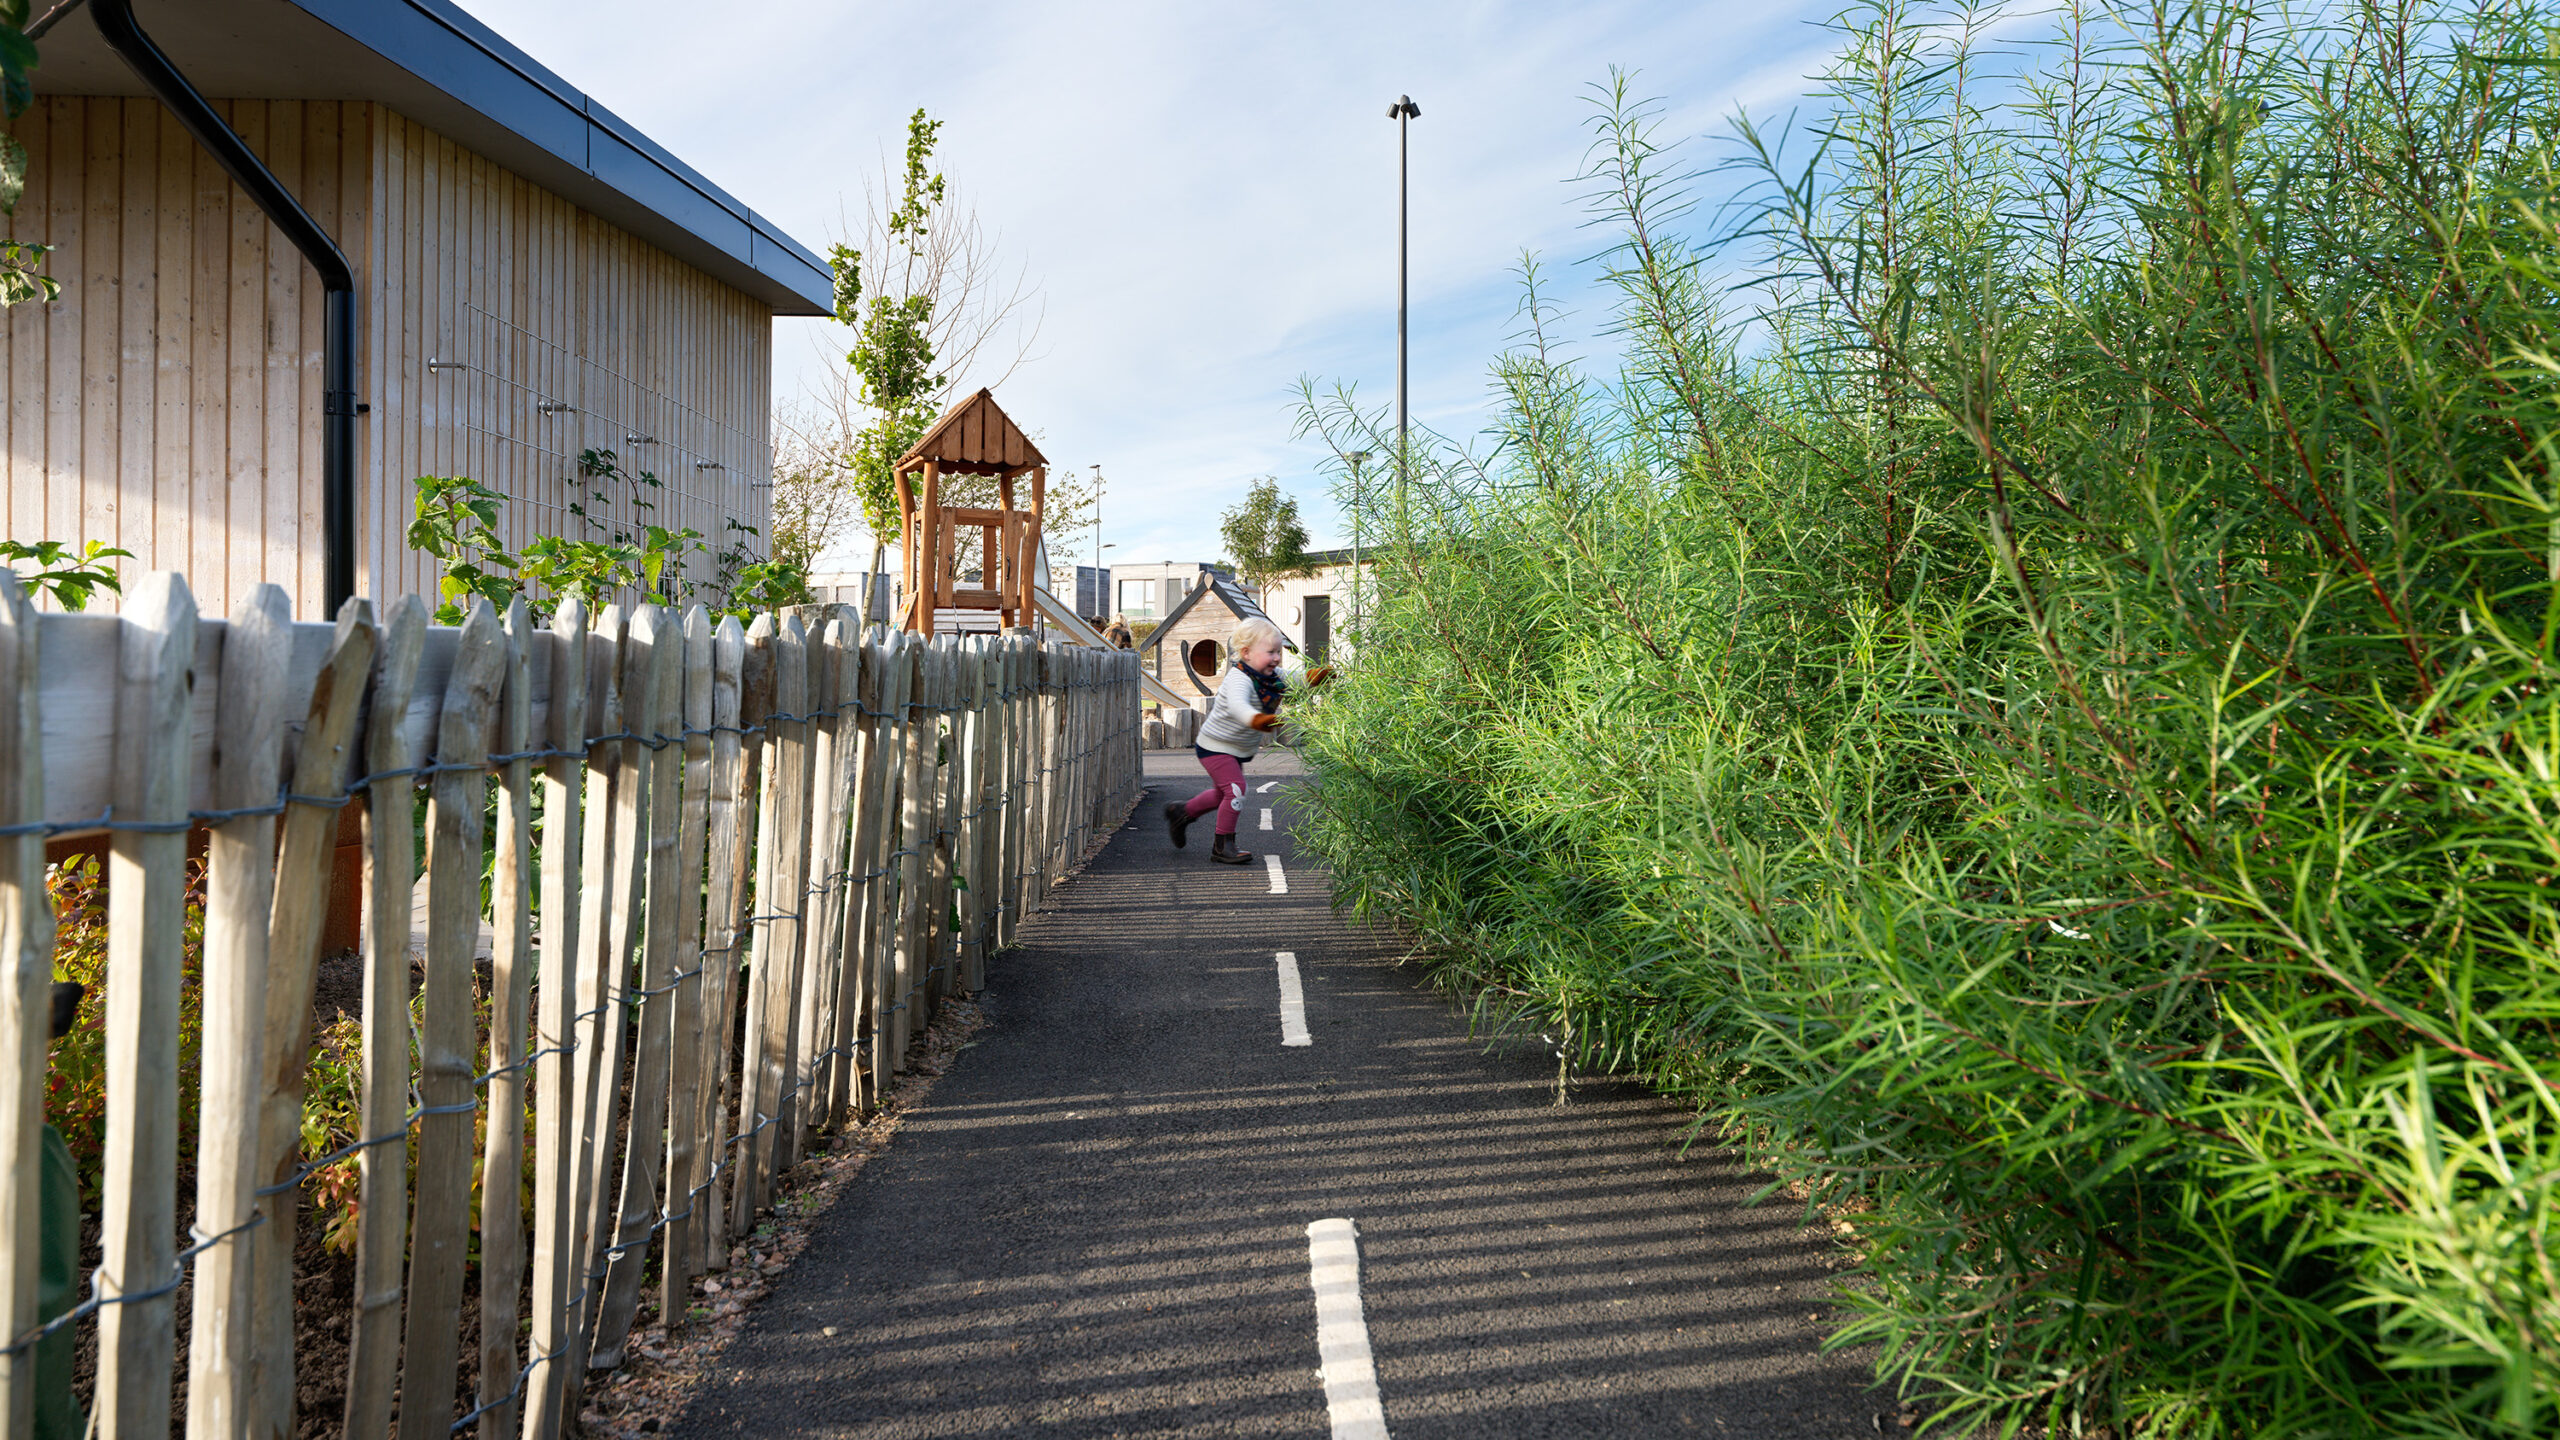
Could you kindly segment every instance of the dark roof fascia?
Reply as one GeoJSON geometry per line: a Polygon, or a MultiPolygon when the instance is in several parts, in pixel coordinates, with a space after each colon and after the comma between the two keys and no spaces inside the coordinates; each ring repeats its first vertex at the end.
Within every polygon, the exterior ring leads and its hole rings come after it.
{"type": "MultiPolygon", "coordinates": [[[[833,311],[832,275],[824,260],[450,0],[207,0],[183,6],[145,0],[137,17],[206,94],[225,99],[363,99],[381,103],[518,173],[787,315],[825,315],[833,311]],[[332,42],[320,30],[289,36],[295,11],[341,38],[332,42]]],[[[46,72],[51,67],[63,93],[146,94],[104,50],[90,26],[76,22],[48,33],[42,49],[57,64],[35,71],[39,92],[55,93],[46,72]]]]}
{"type": "MultiPolygon", "coordinates": [[[[828,264],[670,152],[448,0],[290,0],[295,4],[503,125],[508,119],[480,101],[504,95],[513,111],[540,109],[542,100],[583,122],[584,155],[546,145],[556,155],[751,270],[768,284],[750,289],[785,315],[832,314],[833,280],[828,264]],[[376,42],[395,33],[416,47],[376,42]]],[[[531,125],[509,127],[542,144],[535,133],[562,129],[560,117],[525,115],[531,125]]]]}
{"type": "MultiPolygon", "coordinates": [[[[1183,618],[1204,597],[1216,592],[1238,620],[1249,618],[1270,618],[1239,582],[1221,578],[1191,589],[1184,600],[1155,625],[1148,638],[1151,643],[1183,618]]],[[[1285,648],[1296,650],[1300,647],[1293,641],[1289,640],[1284,630],[1282,636],[1285,648]]]]}

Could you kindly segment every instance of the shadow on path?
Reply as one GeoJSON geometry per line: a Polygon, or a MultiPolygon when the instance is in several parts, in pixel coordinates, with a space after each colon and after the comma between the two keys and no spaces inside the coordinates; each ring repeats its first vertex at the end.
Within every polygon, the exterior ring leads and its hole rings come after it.
{"type": "Polygon", "coordinates": [[[1361,1288],[1388,1428],[1395,1437],[1870,1436],[1897,1433],[1864,1351],[1821,1355],[1834,1253],[1787,1202],[1745,1203],[1766,1180],[1702,1145],[1682,1157],[1683,1114],[1629,1085],[1577,1082],[1558,1106],[1554,1058],[1516,1045],[1489,1050],[1389,952],[1331,915],[1324,879],[1286,840],[1294,756],[1266,755],[1247,775],[1282,787],[1248,796],[1242,842],[1282,854],[1290,893],[1270,895],[1265,866],[1211,866],[1205,822],[1182,852],[1168,845],[1158,807],[1202,783],[1189,753],[1149,755],[1150,794],[1129,826],[989,967],[989,1027],[828,1216],[673,1431],[687,1437],[1326,1436],[1305,1226],[1331,1216],[1358,1223],[1361,1288]],[[1313,1044],[1281,1046],[1274,952],[1296,953],[1313,1044]],[[1255,809],[1269,804],[1281,829],[1257,831],[1255,809]]]}

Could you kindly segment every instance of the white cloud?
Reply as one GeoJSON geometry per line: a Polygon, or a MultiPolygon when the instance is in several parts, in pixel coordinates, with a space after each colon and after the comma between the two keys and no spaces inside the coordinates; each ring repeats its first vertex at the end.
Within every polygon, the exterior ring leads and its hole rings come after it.
{"type": "MultiPolygon", "coordinates": [[[[1735,105],[1782,113],[1826,48],[1825,6],[1633,3],[1301,4],[1283,7],[1156,3],[835,4],[798,0],[712,10],[674,0],[461,0],[476,15],[802,241],[822,250],[918,105],[945,121],[938,160],[1044,292],[1041,356],[1004,385],[1000,398],[1062,465],[1102,464],[1111,486],[1103,525],[1115,559],[1205,558],[1215,553],[1217,515],[1257,473],[1279,473],[1326,541],[1333,514],[1311,475],[1316,447],[1289,441],[1293,385],[1302,372],[1357,382],[1366,399],[1393,399],[1396,153],[1387,103],[1409,92],[1424,109],[1412,128],[1412,381],[1415,421],[1462,434],[1480,424],[1485,368],[1512,332],[1513,267],[1525,247],[1562,266],[1598,248],[1569,182],[1589,145],[1590,89],[1615,63],[1639,70],[1638,92],[1666,97],[1664,134],[1720,137],[1735,105]]],[[[831,362],[812,342],[818,321],[776,326],[777,400],[786,400],[831,362]]],[[[1566,289],[1589,328],[1598,298],[1566,289]]]]}

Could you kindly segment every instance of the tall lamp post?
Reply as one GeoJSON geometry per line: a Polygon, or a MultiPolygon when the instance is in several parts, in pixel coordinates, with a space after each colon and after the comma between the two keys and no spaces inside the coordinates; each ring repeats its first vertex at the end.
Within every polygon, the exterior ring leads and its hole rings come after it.
{"type": "MultiPolygon", "coordinates": [[[[1109,588],[1102,575],[1102,562],[1104,546],[1102,542],[1102,500],[1104,492],[1104,478],[1099,463],[1091,465],[1096,488],[1095,503],[1095,581],[1098,590],[1107,592],[1109,588]]],[[[1111,607],[1109,594],[1098,595],[1097,614],[1109,614],[1111,607]]]]}
{"type": "Polygon", "coordinates": [[[1398,449],[1397,470],[1400,503],[1408,476],[1409,450],[1407,438],[1408,422],[1407,346],[1408,340],[1409,121],[1420,116],[1419,106],[1407,96],[1400,96],[1386,114],[1398,122],[1399,138],[1398,366],[1397,395],[1398,449]]]}
{"type": "Polygon", "coordinates": [[[1349,465],[1352,473],[1353,545],[1353,558],[1351,570],[1352,629],[1355,633],[1359,629],[1361,613],[1360,588],[1362,576],[1361,565],[1361,486],[1362,468],[1371,457],[1368,451],[1338,452],[1349,465]]]}

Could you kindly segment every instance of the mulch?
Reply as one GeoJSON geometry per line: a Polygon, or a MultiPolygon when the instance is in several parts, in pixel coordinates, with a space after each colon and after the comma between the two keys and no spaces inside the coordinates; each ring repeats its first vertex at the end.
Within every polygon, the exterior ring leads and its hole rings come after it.
{"type": "Polygon", "coordinates": [[[876,1114],[820,1140],[825,1147],[780,1176],[775,1203],[750,1235],[732,1246],[729,1269],[696,1281],[697,1310],[708,1310],[708,1320],[692,1320],[671,1336],[662,1322],[635,1328],[622,1368],[592,1375],[579,1416],[587,1440],[629,1440],[669,1429],[716,1366],[722,1352],[745,1325],[749,1311],[808,1246],[813,1225],[874,1156],[886,1148],[906,1113],[922,1103],[953,1059],[985,1022],[980,1006],[948,1000],[908,1058],[908,1067],[876,1114]]]}

